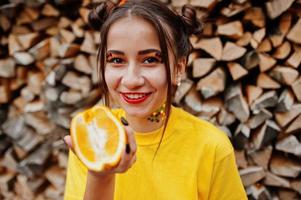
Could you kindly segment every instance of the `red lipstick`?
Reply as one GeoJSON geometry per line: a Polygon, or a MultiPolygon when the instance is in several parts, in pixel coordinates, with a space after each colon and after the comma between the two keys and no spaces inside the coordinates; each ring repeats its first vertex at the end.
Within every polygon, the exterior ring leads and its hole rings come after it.
{"type": "Polygon", "coordinates": [[[127,103],[132,104],[138,104],[143,102],[149,97],[151,93],[120,93],[122,97],[127,103]]]}

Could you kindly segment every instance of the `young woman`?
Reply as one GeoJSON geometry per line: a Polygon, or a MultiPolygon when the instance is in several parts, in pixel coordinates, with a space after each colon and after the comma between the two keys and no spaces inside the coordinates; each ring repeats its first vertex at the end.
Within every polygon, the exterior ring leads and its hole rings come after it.
{"type": "MultiPolygon", "coordinates": [[[[177,15],[162,3],[156,0],[129,0],[115,5],[108,1],[102,3],[92,11],[90,18],[91,24],[101,31],[101,43],[99,49],[99,75],[107,106],[112,98],[121,108],[113,110],[115,115],[123,119],[129,140],[129,148],[124,153],[118,166],[105,172],[99,173],[88,170],[70,150],[65,195],[65,200],[87,199],[118,200],[201,200],[205,199],[218,200],[243,200],[247,198],[236,167],[234,154],[232,146],[226,135],[212,124],[197,118],[182,110],[171,105],[173,93],[180,82],[187,63],[187,58],[191,49],[189,34],[199,34],[201,25],[197,20],[195,10],[189,6],[183,6],[182,15],[177,15]]],[[[65,140],[72,150],[72,145],[68,135],[65,140]]]]}

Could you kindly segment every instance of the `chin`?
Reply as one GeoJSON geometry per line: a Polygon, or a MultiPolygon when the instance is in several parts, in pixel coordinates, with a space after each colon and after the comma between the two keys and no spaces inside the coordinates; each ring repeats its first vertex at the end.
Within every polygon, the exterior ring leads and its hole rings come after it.
{"type": "Polygon", "coordinates": [[[121,106],[127,114],[128,115],[129,115],[133,117],[141,118],[145,118],[149,116],[152,112],[151,110],[144,107],[145,108],[138,107],[134,108],[136,107],[121,106]]]}

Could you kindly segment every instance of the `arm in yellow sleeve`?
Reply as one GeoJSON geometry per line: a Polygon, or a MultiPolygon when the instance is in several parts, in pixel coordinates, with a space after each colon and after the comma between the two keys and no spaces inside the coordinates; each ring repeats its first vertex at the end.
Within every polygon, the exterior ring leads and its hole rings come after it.
{"type": "Polygon", "coordinates": [[[68,165],[67,170],[67,174],[66,183],[65,187],[64,200],[81,200],[84,198],[84,194],[86,185],[87,177],[87,169],[73,153],[72,151],[69,151],[68,165]]]}
{"type": "Polygon", "coordinates": [[[207,199],[214,200],[247,200],[247,196],[240,178],[235,160],[235,156],[233,150],[231,152],[220,160],[216,161],[214,165],[211,182],[209,194],[209,198],[207,199]]]}

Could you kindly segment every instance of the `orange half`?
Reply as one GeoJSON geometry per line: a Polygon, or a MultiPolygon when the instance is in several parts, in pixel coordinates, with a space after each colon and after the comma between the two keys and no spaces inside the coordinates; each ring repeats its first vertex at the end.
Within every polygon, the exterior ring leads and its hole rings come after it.
{"type": "Polygon", "coordinates": [[[125,148],[126,142],[126,134],[124,128],[117,118],[113,114],[110,109],[104,106],[94,106],[93,108],[89,109],[77,114],[71,121],[71,136],[75,152],[79,159],[86,165],[88,169],[96,171],[103,171],[104,169],[108,169],[118,165],[122,154],[125,148]]]}

